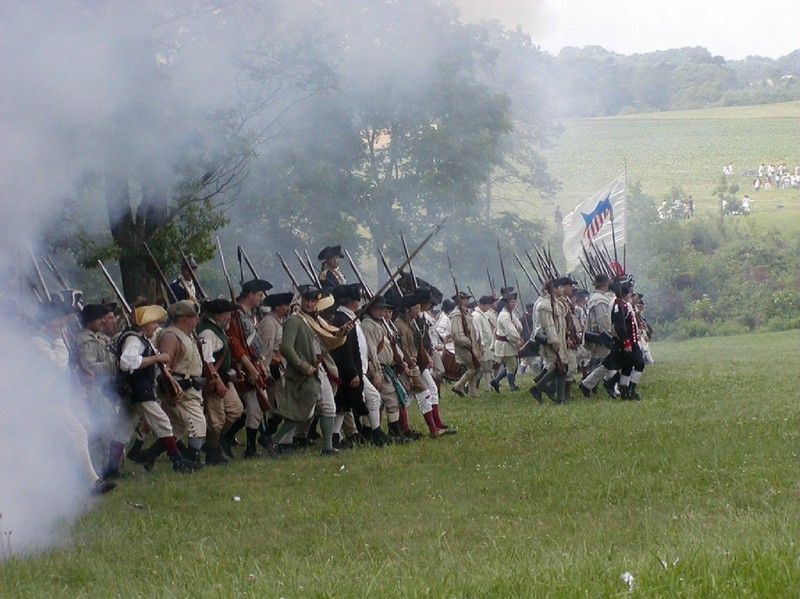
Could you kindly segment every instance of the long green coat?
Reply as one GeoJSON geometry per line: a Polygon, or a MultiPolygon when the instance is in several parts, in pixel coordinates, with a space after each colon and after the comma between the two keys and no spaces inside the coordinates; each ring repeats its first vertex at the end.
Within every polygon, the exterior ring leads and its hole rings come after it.
{"type": "Polygon", "coordinates": [[[314,343],[314,333],[299,314],[293,314],[286,321],[284,325],[280,351],[286,362],[285,383],[285,396],[278,401],[277,412],[288,420],[303,421],[312,416],[320,391],[320,383],[317,373],[307,376],[308,369],[315,364],[317,358],[314,343]]]}

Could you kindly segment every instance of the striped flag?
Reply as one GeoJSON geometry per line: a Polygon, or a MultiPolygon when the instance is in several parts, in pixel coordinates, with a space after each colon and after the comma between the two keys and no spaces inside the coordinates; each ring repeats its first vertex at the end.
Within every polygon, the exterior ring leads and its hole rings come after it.
{"type": "Polygon", "coordinates": [[[573,271],[579,266],[584,246],[589,247],[590,242],[602,246],[604,242],[613,253],[612,222],[618,250],[624,246],[625,234],[625,177],[623,173],[597,193],[583,201],[574,210],[564,217],[562,224],[564,233],[563,250],[566,259],[568,271],[573,271]]]}
{"type": "Polygon", "coordinates": [[[581,213],[586,225],[583,235],[588,241],[593,241],[603,224],[605,219],[612,211],[610,196],[606,196],[606,198],[599,202],[593,210],[589,214],[581,213]]]}

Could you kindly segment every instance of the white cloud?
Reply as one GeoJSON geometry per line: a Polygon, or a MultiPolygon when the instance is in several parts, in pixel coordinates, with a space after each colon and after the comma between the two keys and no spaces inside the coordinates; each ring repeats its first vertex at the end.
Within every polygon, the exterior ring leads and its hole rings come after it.
{"type": "Polygon", "coordinates": [[[520,0],[503,0],[487,3],[470,0],[456,0],[466,20],[494,18],[511,27],[519,25],[532,36],[533,42],[554,55],[564,46],[598,45],[621,54],[639,53],[683,47],[703,46],[712,53],[730,59],[741,59],[751,54],[779,58],[800,47],[796,26],[800,21],[800,3],[796,0],[774,0],[764,7],[748,3],[737,3],[726,0],[675,0],[665,3],[648,0],[611,0],[603,2],[595,0],[542,0],[535,2],[520,0]]]}

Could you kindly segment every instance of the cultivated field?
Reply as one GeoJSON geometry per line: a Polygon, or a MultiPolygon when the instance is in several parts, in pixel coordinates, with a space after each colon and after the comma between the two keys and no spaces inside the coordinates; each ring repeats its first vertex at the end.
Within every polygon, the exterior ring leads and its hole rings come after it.
{"type": "Polygon", "coordinates": [[[16,558],[0,566],[0,598],[192,597],[487,597],[797,597],[800,584],[798,461],[800,414],[795,373],[800,369],[800,330],[784,333],[654,344],[657,365],[648,368],[640,388],[646,400],[621,403],[599,395],[563,406],[539,405],[524,392],[485,395],[479,399],[459,399],[446,392],[443,404],[445,420],[460,427],[459,435],[383,449],[360,448],[328,460],[310,452],[276,460],[236,461],[227,469],[206,470],[190,476],[174,475],[162,459],[153,474],[138,473],[88,511],[73,530],[71,544],[34,557],[16,558]]]}
{"type": "MultiPolygon", "coordinates": [[[[735,175],[728,180],[741,186],[739,197],[747,192],[754,200],[754,213],[774,213],[780,220],[787,216],[800,217],[800,190],[776,190],[753,192],[752,186],[755,170],[761,162],[777,164],[784,162],[789,169],[800,164],[800,101],[781,104],[630,115],[618,117],[570,120],[563,122],[564,131],[551,150],[545,153],[551,173],[564,184],[555,201],[565,214],[585,198],[595,193],[627,168],[629,185],[639,181],[645,194],[661,199],[676,185],[695,198],[699,214],[716,212],[719,208],[718,199],[712,195],[721,178],[723,166],[733,162],[735,175]]],[[[533,214],[551,219],[553,204],[543,205],[535,201],[529,207],[533,214]]],[[[514,196],[520,192],[508,189],[508,194],[514,196]]]]}

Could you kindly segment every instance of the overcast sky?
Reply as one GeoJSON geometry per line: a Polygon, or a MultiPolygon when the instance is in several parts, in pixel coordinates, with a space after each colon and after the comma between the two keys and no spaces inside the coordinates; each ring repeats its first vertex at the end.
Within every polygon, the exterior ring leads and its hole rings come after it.
{"type": "Polygon", "coordinates": [[[466,19],[496,18],[510,28],[519,24],[530,34],[535,44],[552,54],[557,54],[562,47],[596,45],[624,55],[685,47],[703,46],[713,54],[729,59],[741,59],[751,55],[779,58],[800,47],[800,0],[771,0],[765,3],[730,0],[670,0],[666,2],[651,0],[494,0],[456,0],[466,19]]]}

